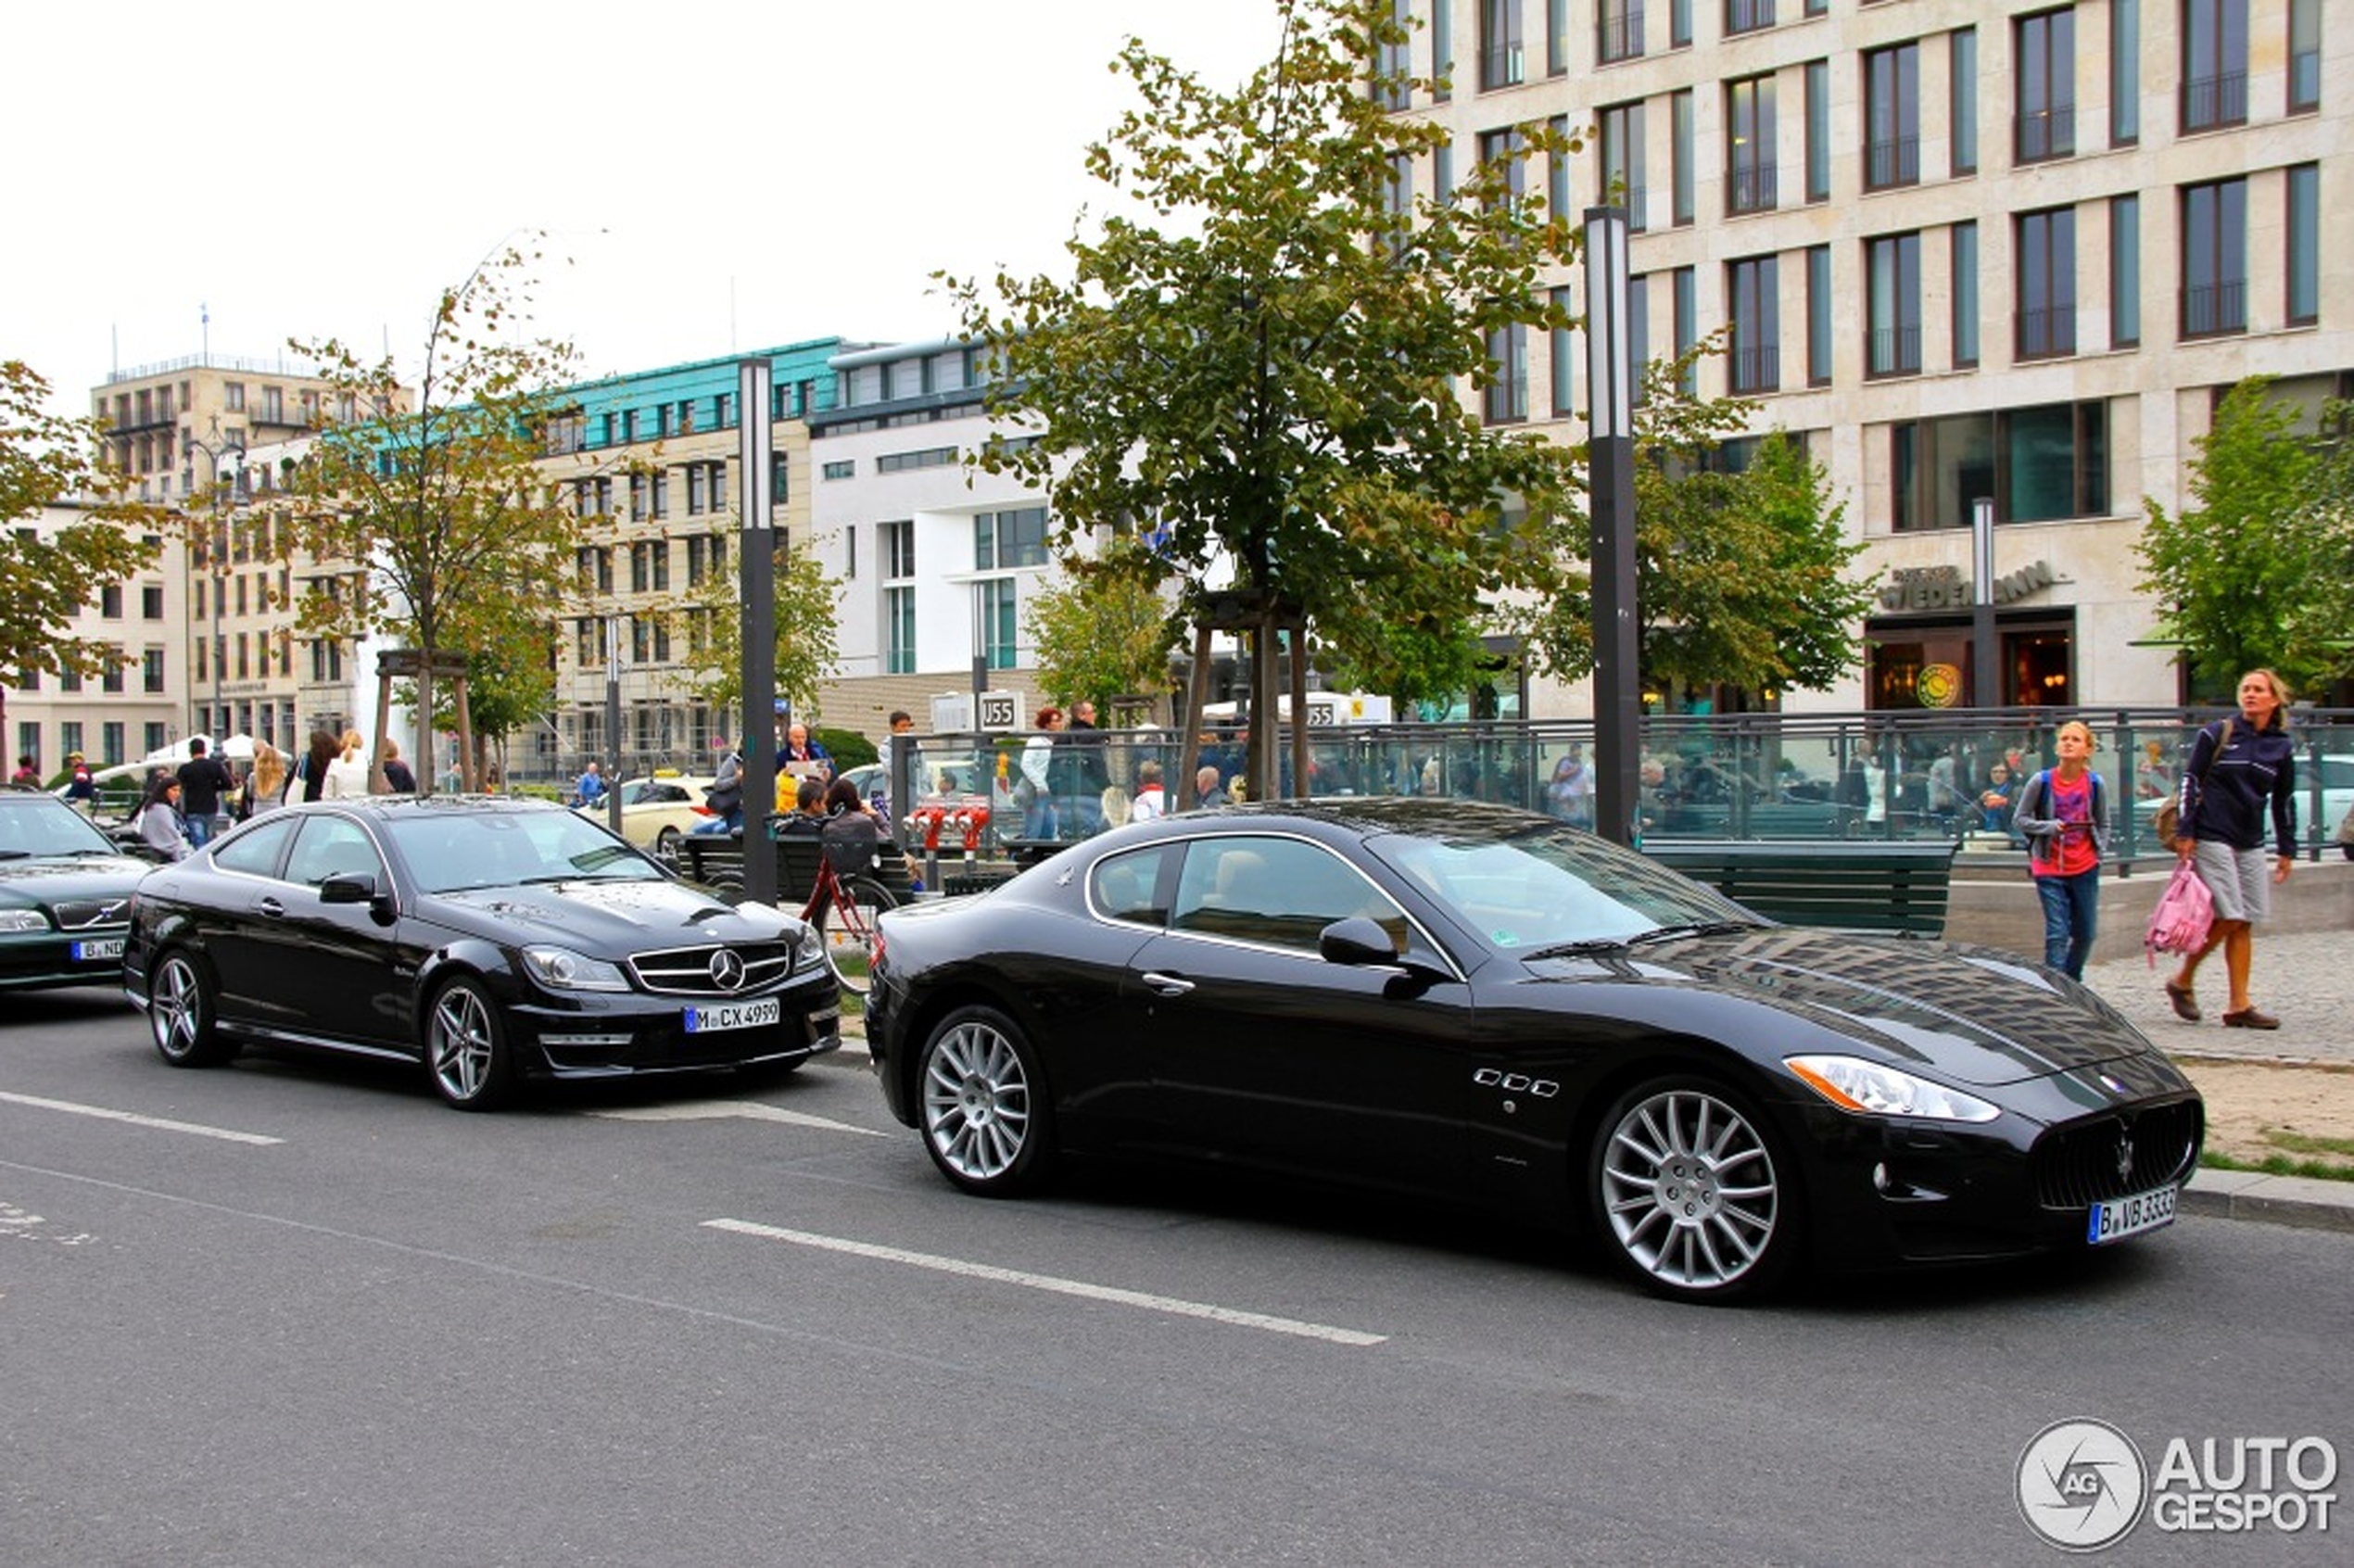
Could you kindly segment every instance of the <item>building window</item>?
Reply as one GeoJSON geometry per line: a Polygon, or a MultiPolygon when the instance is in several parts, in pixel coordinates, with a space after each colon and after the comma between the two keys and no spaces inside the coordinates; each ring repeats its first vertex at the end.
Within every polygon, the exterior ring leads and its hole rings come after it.
{"type": "Polygon", "coordinates": [[[2074,270],[2075,266],[2074,209],[2070,207],[2023,214],[2017,219],[2014,241],[2018,264],[2015,356],[2021,360],[2073,354],[2075,348],[2074,270]]]}
{"type": "Polygon", "coordinates": [[[1621,199],[1613,193],[1624,190],[1623,200],[1628,213],[1630,231],[1640,232],[1646,229],[1647,194],[1645,187],[1644,133],[1644,106],[1640,101],[1606,107],[1600,113],[1601,146],[1600,166],[1604,205],[1621,199]]]}
{"type": "Polygon", "coordinates": [[[1805,160],[1805,198],[1808,204],[1828,200],[1830,194],[1829,66],[1828,60],[1809,61],[1804,68],[1805,160]]]}
{"type": "Polygon", "coordinates": [[[877,474],[890,474],[955,464],[959,459],[958,448],[948,446],[878,455],[875,463],[877,474]]]}
{"type": "Polygon", "coordinates": [[[2074,59],[2072,10],[2063,9],[2018,19],[2014,25],[2016,84],[2014,141],[2016,163],[2028,163],[2071,156],[2074,150],[2074,59]]]}
{"type": "Polygon", "coordinates": [[[1526,330],[1525,324],[1515,321],[1487,334],[1488,380],[1484,391],[1483,415],[1488,424],[1525,421],[1527,416],[1527,366],[1526,330]]]}
{"type": "Polygon", "coordinates": [[[1771,210],[1777,206],[1775,147],[1775,80],[1770,74],[1728,82],[1726,126],[1728,211],[1735,214],[1771,210]]]}
{"type": "Polygon", "coordinates": [[[1450,202],[1454,190],[1453,148],[1451,140],[1445,140],[1435,145],[1432,152],[1433,185],[1435,201],[1443,206],[1450,202]]]}
{"type": "MultiPolygon", "coordinates": [[[[1557,418],[1575,414],[1574,389],[1575,348],[1573,332],[1568,326],[1553,328],[1550,336],[1551,399],[1551,411],[1557,418]]],[[[1550,292],[1550,304],[1566,316],[1573,310],[1570,290],[1566,287],[1555,287],[1550,292]]]]}
{"type": "Polygon", "coordinates": [[[887,587],[883,591],[883,613],[885,624],[886,673],[895,675],[913,674],[917,669],[916,589],[910,586],[887,587]]]}
{"type": "Polygon", "coordinates": [[[1525,81],[1524,45],[1521,20],[1522,0],[1480,0],[1480,73],[1483,91],[1520,84],[1525,81]]]}
{"type": "Polygon", "coordinates": [[[2113,348],[2137,348],[2141,337],[2139,301],[2140,277],[2139,197],[2132,194],[2112,198],[2109,204],[2110,305],[2113,348]]]}
{"type": "Polygon", "coordinates": [[[2315,163],[2290,167],[2286,171],[2287,287],[2285,318],[2290,325],[2308,325],[2319,321],[2319,168],[2315,163]]]}
{"type": "Polygon", "coordinates": [[[2246,182],[2234,179],[2183,188],[2182,195],[2182,286],[2180,333],[2184,339],[2244,332],[2246,325],[2246,182]]]}
{"type": "MultiPolygon", "coordinates": [[[[107,662],[101,673],[101,690],[107,693],[120,694],[127,690],[122,651],[119,648],[109,645],[106,651],[107,662]]],[[[241,633],[240,645],[242,650],[243,639],[241,633]]],[[[241,668],[239,672],[241,676],[246,672],[241,668]]]]}
{"type": "Polygon", "coordinates": [[[977,585],[981,620],[986,667],[993,669],[1016,668],[1020,654],[1018,639],[1018,595],[1016,579],[1006,577],[981,580],[977,585]]]}
{"type": "Polygon", "coordinates": [[[1897,424],[1891,427],[1892,526],[1897,533],[1968,527],[1975,499],[1991,498],[1997,523],[2026,523],[2108,514],[2108,449],[2105,404],[2095,401],[2007,410],[1897,424]]]}
{"type": "Polygon", "coordinates": [[[1694,93],[1685,88],[1670,95],[1673,223],[1678,226],[1692,224],[1696,218],[1694,149],[1694,93]]]}
{"type": "Polygon", "coordinates": [[[830,481],[854,478],[855,469],[854,460],[829,461],[821,466],[821,480],[830,481]]]}
{"type": "Polygon", "coordinates": [[[1639,0],[1599,0],[1597,23],[1598,32],[1597,57],[1599,61],[1605,64],[1643,56],[1644,50],[1644,11],[1639,0]]]}
{"type": "MultiPolygon", "coordinates": [[[[1396,43],[1385,43],[1380,47],[1375,72],[1381,82],[1373,95],[1374,101],[1386,110],[1398,111],[1410,107],[1411,97],[1405,80],[1411,75],[1411,31],[1406,31],[1406,35],[1396,43]]],[[[1411,14],[1408,0],[1390,0],[1390,18],[1402,31],[1406,30],[1411,14]]]]}
{"type": "Polygon", "coordinates": [[[1921,308],[1918,233],[1872,238],[1867,242],[1868,307],[1868,375],[1879,376],[1917,373],[1921,368],[1921,308]]]}
{"type": "Polygon", "coordinates": [[[1044,566],[1046,563],[1046,508],[1040,506],[975,514],[975,571],[985,571],[1031,566],[1044,566]]]}
{"type": "Polygon", "coordinates": [[[1675,270],[1671,276],[1672,281],[1675,346],[1677,360],[1682,369],[1677,380],[1677,390],[1687,398],[1697,397],[1697,362],[1686,359],[1697,344],[1699,335],[1696,291],[1696,270],[1690,266],[1675,270]]]}
{"type": "Polygon", "coordinates": [[[1917,43],[1905,44],[1868,52],[1864,56],[1867,130],[1866,184],[1872,190],[1917,184],[1918,181],[1919,101],[1917,43]]]}
{"type": "MultiPolygon", "coordinates": [[[[144,727],[143,754],[162,749],[167,743],[167,725],[158,721],[149,721],[144,727]]],[[[265,707],[264,714],[266,719],[267,712],[265,707]]],[[[269,739],[265,732],[264,739],[269,739]]]]}
{"type": "Polygon", "coordinates": [[[1775,0],[1725,0],[1725,32],[1728,35],[1759,30],[1772,26],[1775,20],[1775,0]]]}
{"type": "Polygon", "coordinates": [[[81,721],[61,721],[59,727],[59,743],[62,753],[69,755],[84,750],[83,725],[81,721]]]}
{"type": "Polygon", "coordinates": [[[1955,224],[1951,232],[1952,359],[1955,369],[1974,368],[1980,362],[1979,232],[1975,221],[1955,224]]]}
{"type": "Polygon", "coordinates": [[[1808,332],[1808,385],[1824,387],[1832,384],[1834,344],[1832,322],[1833,305],[1830,248],[1828,245],[1812,247],[1806,251],[1808,332]]]}
{"type": "Polygon", "coordinates": [[[162,620],[165,614],[163,588],[158,585],[143,585],[141,590],[142,618],[146,620],[162,620]]]}
{"type": "Polygon", "coordinates": [[[1673,48],[1689,47],[1692,42],[1692,0],[1670,0],[1669,11],[1670,22],[1670,44],[1673,48]]]}
{"type": "Polygon", "coordinates": [[[1451,38],[1451,0],[1432,0],[1429,29],[1434,101],[1446,102],[1451,98],[1451,84],[1455,64],[1451,38]]]}
{"type": "Polygon", "coordinates": [[[1632,403],[1639,406],[1648,401],[1645,390],[1646,371],[1649,361],[1649,274],[1633,274],[1629,279],[1627,331],[1632,374],[1632,403]]]}
{"type": "Polygon", "coordinates": [[[2247,0],[2184,0],[2181,122],[2184,133],[2242,123],[2246,121],[2246,81],[2248,58],[2247,0]]]}
{"type": "Polygon", "coordinates": [[[121,765],[125,760],[126,726],[121,721],[106,721],[102,723],[101,760],[103,765],[113,766],[121,765]]]}
{"type": "Polygon", "coordinates": [[[103,618],[119,619],[123,616],[124,596],[122,586],[117,582],[102,585],[99,594],[99,613],[103,618]]]}
{"type": "Polygon", "coordinates": [[[1752,394],[1779,389],[1778,258],[1766,256],[1732,262],[1728,269],[1728,296],[1730,328],[1731,389],[1736,394],[1752,394]]]}
{"type": "Polygon", "coordinates": [[[2293,114],[2315,111],[2319,108],[2321,82],[2320,0],[2291,0],[2289,28],[2290,62],[2288,74],[2287,112],[2293,114]]]}
{"type": "Polygon", "coordinates": [[[1500,201],[1509,208],[1517,208],[1525,192],[1524,183],[1526,160],[1522,155],[1525,146],[1525,139],[1517,128],[1482,133],[1479,138],[1479,154],[1482,164],[1500,173],[1504,187],[1500,201]]]}
{"type": "Polygon", "coordinates": [[[2110,43],[2109,81],[2110,110],[2110,140],[2112,146],[2126,146],[2139,143],[2139,58],[2141,44],[2138,0],[2111,0],[2109,21],[2110,43]]]}

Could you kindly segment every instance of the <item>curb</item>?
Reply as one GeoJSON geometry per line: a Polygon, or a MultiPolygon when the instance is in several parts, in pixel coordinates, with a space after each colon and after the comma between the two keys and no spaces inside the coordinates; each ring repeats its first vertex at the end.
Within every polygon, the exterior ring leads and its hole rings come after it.
{"type": "Polygon", "coordinates": [[[2354,1183],[2200,1167],[2180,1200],[2183,1213],[2354,1233],[2354,1183]]]}

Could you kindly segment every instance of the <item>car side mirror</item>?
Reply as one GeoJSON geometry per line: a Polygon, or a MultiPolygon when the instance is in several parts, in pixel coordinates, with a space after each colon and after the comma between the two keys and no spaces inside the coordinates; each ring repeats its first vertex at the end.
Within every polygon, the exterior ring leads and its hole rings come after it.
{"type": "Polygon", "coordinates": [[[367,904],[375,897],[375,877],[362,873],[346,873],[330,876],[320,886],[320,895],[323,903],[330,904],[367,904]]]}
{"type": "Polygon", "coordinates": [[[1378,923],[1367,917],[1358,916],[1335,920],[1322,929],[1319,938],[1319,955],[1328,962],[1350,966],[1396,966],[1400,962],[1395,946],[1388,933],[1378,923]]]}

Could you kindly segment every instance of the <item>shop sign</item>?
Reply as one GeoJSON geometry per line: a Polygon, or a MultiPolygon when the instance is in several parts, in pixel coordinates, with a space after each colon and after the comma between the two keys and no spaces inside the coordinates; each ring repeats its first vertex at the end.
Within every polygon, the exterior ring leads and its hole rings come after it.
{"type": "MultiPolygon", "coordinates": [[[[1973,585],[1959,567],[1949,565],[1894,569],[1879,595],[1884,610],[1916,612],[1968,610],[1973,606],[1973,585]]],[[[2049,561],[2039,561],[1995,579],[1992,601],[1999,606],[2052,585],[2057,579],[2049,561]]]]}

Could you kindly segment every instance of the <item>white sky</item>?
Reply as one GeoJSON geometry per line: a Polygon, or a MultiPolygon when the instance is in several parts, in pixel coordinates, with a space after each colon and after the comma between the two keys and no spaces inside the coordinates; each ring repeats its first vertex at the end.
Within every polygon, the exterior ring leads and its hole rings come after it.
{"type": "Polygon", "coordinates": [[[286,339],[338,335],[411,365],[437,294],[516,230],[549,230],[552,250],[538,291],[539,333],[576,341],[588,377],[829,335],[883,342],[948,335],[956,321],[930,273],[1068,272],[1061,247],[1080,209],[1107,194],[1083,175],[1082,154],[1133,100],[1126,81],[1105,69],[1128,33],[1224,89],[1274,54],[1279,38],[1273,0],[689,0],[685,5],[410,0],[399,5],[30,1],[7,6],[8,86],[0,111],[10,169],[7,236],[0,242],[0,357],[26,360],[78,414],[109,371],[197,354],[207,343],[215,355],[276,359],[286,339]]]}

